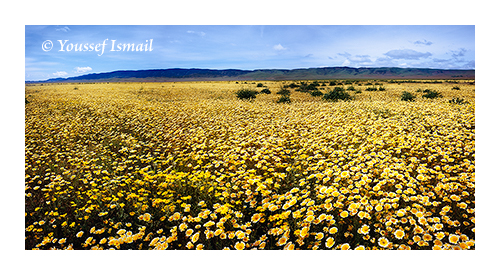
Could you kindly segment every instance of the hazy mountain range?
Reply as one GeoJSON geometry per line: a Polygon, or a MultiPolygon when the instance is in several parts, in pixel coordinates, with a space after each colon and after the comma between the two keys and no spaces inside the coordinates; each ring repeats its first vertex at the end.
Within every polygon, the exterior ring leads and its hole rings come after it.
{"type": "Polygon", "coordinates": [[[418,68],[401,68],[391,67],[369,68],[333,67],[323,67],[321,68],[293,69],[265,69],[249,70],[227,69],[220,70],[210,69],[181,69],[177,68],[169,69],[137,70],[126,70],[101,73],[94,73],[74,77],[49,79],[44,81],[27,81],[26,83],[82,82],[160,82],[183,81],[218,81],[241,80],[298,80],[343,79],[453,79],[457,80],[462,79],[475,79],[475,70],[453,70],[418,68]]]}

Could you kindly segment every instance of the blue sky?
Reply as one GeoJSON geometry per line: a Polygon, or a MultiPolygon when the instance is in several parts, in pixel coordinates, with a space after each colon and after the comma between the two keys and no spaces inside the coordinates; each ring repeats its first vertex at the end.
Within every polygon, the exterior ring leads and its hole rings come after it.
{"type": "Polygon", "coordinates": [[[475,69],[475,25],[342,25],[338,26],[294,25],[269,25],[265,26],[251,25],[116,25],[25,25],[25,80],[30,81],[120,70],[132,70],[178,68],[239,69],[283,69],[344,66],[355,67],[407,67],[453,69],[475,69]],[[118,51],[118,44],[134,44],[134,52],[130,49],[118,51]]]}

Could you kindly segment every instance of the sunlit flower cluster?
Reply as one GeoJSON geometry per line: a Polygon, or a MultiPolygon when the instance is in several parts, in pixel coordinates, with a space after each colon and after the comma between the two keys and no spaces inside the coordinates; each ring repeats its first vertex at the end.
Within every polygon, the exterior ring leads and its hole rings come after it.
{"type": "Polygon", "coordinates": [[[180,83],[62,84],[25,86],[30,99],[25,109],[25,249],[280,249],[333,249],[344,250],[403,249],[475,249],[475,122],[474,85],[460,83],[461,90],[451,91],[452,84],[385,84],[386,91],[363,92],[350,102],[324,102],[307,94],[292,91],[292,104],[276,104],[280,82],[263,82],[273,93],[259,94],[253,102],[237,100],[233,92],[245,84],[230,82],[180,83]],[[436,100],[420,99],[413,103],[399,100],[402,90],[413,91],[428,86],[443,93],[444,97],[436,100]],[[464,98],[472,104],[460,105],[447,103],[453,97],[464,98]]]}

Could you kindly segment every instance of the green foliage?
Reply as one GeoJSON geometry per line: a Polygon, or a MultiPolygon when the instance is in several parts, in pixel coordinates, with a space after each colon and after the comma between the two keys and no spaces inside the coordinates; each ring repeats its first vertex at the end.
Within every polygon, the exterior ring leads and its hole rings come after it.
{"type": "Polygon", "coordinates": [[[424,98],[433,99],[439,97],[443,97],[439,92],[427,89],[425,91],[424,89],[424,94],[421,96],[424,98]]]}
{"type": "Polygon", "coordinates": [[[290,88],[295,89],[293,88],[298,88],[301,86],[295,83],[292,83],[284,86],[282,87],[286,88],[290,88]]]}
{"type": "Polygon", "coordinates": [[[465,99],[458,98],[454,98],[448,101],[450,102],[448,103],[461,105],[468,104],[470,103],[464,100],[465,99]]]}
{"type": "Polygon", "coordinates": [[[334,101],[335,102],[339,100],[345,100],[343,101],[351,100],[354,98],[353,97],[341,87],[335,87],[335,89],[329,91],[323,95],[323,99],[330,101],[334,101]]]}
{"type": "Polygon", "coordinates": [[[256,96],[257,92],[253,90],[249,89],[242,89],[236,92],[237,99],[238,98],[244,100],[251,100],[256,98],[256,96]]]}
{"type": "Polygon", "coordinates": [[[262,92],[259,93],[267,94],[271,94],[271,91],[268,89],[266,88],[260,91],[262,92]]]}
{"type": "Polygon", "coordinates": [[[302,92],[308,93],[310,92],[318,89],[317,87],[321,85],[316,81],[314,82],[309,84],[305,82],[301,82],[301,84],[298,88],[297,91],[302,92]]]}
{"type": "Polygon", "coordinates": [[[310,94],[315,97],[319,96],[323,96],[323,93],[322,92],[318,90],[315,90],[310,93],[310,94]]]}
{"type": "Polygon", "coordinates": [[[258,82],[257,87],[263,87],[265,86],[261,83],[259,83],[258,82]]]}
{"type": "Polygon", "coordinates": [[[281,87],[279,91],[278,90],[277,94],[287,96],[289,96],[291,92],[287,89],[285,87],[281,87]]]}
{"type": "Polygon", "coordinates": [[[284,95],[284,94],[278,99],[277,103],[291,103],[291,101],[289,95],[284,95]]]}
{"type": "Polygon", "coordinates": [[[379,90],[375,87],[369,87],[364,90],[366,91],[375,91],[379,90]]]}
{"type": "Polygon", "coordinates": [[[454,90],[459,90],[461,89],[457,86],[455,86],[451,89],[454,90]]]}
{"type": "Polygon", "coordinates": [[[403,91],[402,95],[401,96],[401,100],[406,101],[414,101],[416,97],[416,96],[406,91],[403,91]]]}
{"type": "Polygon", "coordinates": [[[349,86],[347,89],[347,91],[355,91],[355,90],[354,86],[349,86]]]}
{"type": "Polygon", "coordinates": [[[378,90],[381,91],[385,91],[386,89],[382,86],[380,86],[378,90]]]}

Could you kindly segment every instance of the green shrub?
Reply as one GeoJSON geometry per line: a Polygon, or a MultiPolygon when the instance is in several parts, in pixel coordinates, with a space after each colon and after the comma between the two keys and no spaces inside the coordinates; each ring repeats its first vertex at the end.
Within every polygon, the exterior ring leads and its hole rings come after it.
{"type": "Polygon", "coordinates": [[[315,97],[319,96],[323,96],[323,93],[322,92],[318,90],[315,90],[310,93],[310,94],[315,97]]]}
{"type": "Polygon", "coordinates": [[[283,87],[281,87],[279,91],[278,90],[277,94],[287,96],[289,96],[291,92],[287,89],[283,87]]]}
{"type": "Polygon", "coordinates": [[[290,97],[287,95],[280,95],[282,96],[278,99],[277,103],[291,103],[290,97]]]}
{"type": "Polygon", "coordinates": [[[443,97],[439,92],[430,90],[429,89],[425,89],[427,90],[424,90],[424,94],[421,96],[424,98],[433,99],[439,97],[443,97]]]}
{"type": "Polygon", "coordinates": [[[403,92],[401,96],[401,100],[406,101],[414,101],[416,96],[406,91],[403,91],[403,92]]]}
{"type": "Polygon", "coordinates": [[[449,99],[449,103],[453,104],[457,104],[461,105],[465,104],[469,104],[470,103],[464,100],[465,99],[458,98],[454,98],[450,100],[449,99]]]}
{"type": "Polygon", "coordinates": [[[349,86],[347,89],[347,91],[355,91],[355,90],[354,86],[349,86]]]}
{"type": "Polygon", "coordinates": [[[263,87],[265,86],[261,83],[259,83],[258,82],[257,87],[263,87]]]}
{"type": "Polygon", "coordinates": [[[454,90],[459,90],[461,89],[457,86],[455,86],[451,89],[454,90]]]}
{"type": "Polygon", "coordinates": [[[260,91],[262,92],[259,93],[267,94],[271,94],[271,91],[268,89],[266,88],[260,91]]]}
{"type": "Polygon", "coordinates": [[[244,100],[251,100],[256,98],[256,96],[257,92],[253,90],[247,89],[242,89],[236,92],[237,99],[238,98],[244,100]]]}
{"type": "Polygon", "coordinates": [[[330,101],[335,101],[342,100],[346,101],[348,100],[352,100],[353,98],[351,95],[342,88],[340,87],[335,87],[335,89],[329,91],[323,95],[323,99],[330,101]]]}
{"type": "Polygon", "coordinates": [[[380,86],[378,90],[381,91],[385,91],[386,89],[382,86],[380,86]]]}
{"type": "Polygon", "coordinates": [[[366,91],[375,91],[379,90],[375,87],[369,87],[364,90],[366,91]]]}
{"type": "Polygon", "coordinates": [[[292,83],[284,86],[282,87],[286,88],[290,88],[295,89],[293,88],[298,88],[301,86],[295,83],[292,83]]]}

